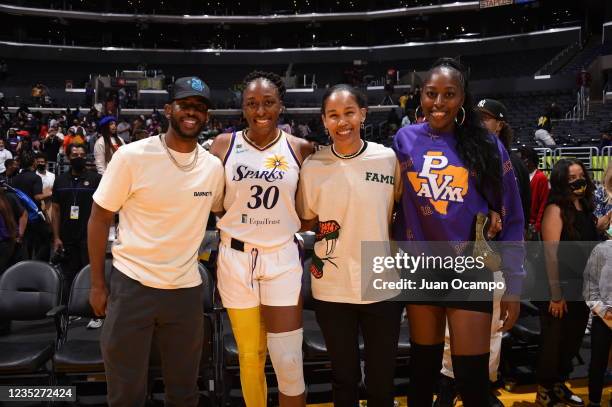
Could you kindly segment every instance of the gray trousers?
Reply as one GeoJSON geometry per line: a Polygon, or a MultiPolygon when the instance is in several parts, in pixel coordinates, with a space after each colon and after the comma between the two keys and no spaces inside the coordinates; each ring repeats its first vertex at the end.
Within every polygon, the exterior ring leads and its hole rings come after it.
{"type": "Polygon", "coordinates": [[[164,290],[146,287],[113,268],[111,278],[111,291],[107,306],[107,313],[101,336],[101,348],[106,372],[108,403],[109,407],[137,407],[145,405],[150,353],[154,335],[159,348],[165,389],[166,406],[189,407],[197,407],[199,400],[197,381],[203,341],[203,325],[202,286],[185,289],[164,290]]]}

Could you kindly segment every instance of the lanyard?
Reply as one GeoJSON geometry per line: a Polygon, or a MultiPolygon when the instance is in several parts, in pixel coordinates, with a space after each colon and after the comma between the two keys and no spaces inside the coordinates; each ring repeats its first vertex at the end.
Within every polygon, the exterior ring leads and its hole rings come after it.
{"type": "Polygon", "coordinates": [[[78,186],[80,178],[76,178],[76,180],[73,176],[71,179],[72,190],[73,202],[73,206],[76,206],[78,191],[75,187],[78,186]]]}

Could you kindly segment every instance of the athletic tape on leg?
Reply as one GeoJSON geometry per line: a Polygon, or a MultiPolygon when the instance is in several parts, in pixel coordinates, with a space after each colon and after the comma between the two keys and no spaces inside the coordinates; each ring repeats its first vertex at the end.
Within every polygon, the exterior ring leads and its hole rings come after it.
{"type": "Polygon", "coordinates": [[[286,396],[298,396],[305,392],[302,352],[303,328],[300,329],[288,332],[278,333],[267,333],[267,339],[268,351],[275,371],[278,384],[279,391],[286,396]]]}

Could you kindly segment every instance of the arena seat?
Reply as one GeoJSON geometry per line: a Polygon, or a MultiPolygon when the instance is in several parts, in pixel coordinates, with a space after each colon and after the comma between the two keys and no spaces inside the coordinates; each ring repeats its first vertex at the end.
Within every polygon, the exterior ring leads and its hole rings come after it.
{"type": "Polygon", "coordinates": [[[22,375],[40,375],[52,380],[52,373],[46,369],[45,364],[52,356],[59,333],[60,325],[58,319],[53,320],[50,313],[59,306],[61,297],[61,278],[57,270],[52,266],[46,263],[38,261],[23,261],[12,266],[0,276],[0,319],[16,321],[29,321],[24,327],[14,327],[13,332],[0,338],[0,380],[22,375]],[[32,326],[41,323],[55,322],[56,330],[56,336],[40,335],[32,326]]]}
{"type": "MultiPolygon", "coordinates": [[[[105,372],[99,342],[100,329],[85,331],[84,321],[90,318],[96,318],[89,303],[89,296],[91,284],[91,267],[87,264],[77,275],[72,284],[67,307],[63,305],[59,311],[69,321],[62,331],[59,347],[53,358],[54,370],[60,377],[67,374],[80,374],[98,372],[105,372]],[[72,317],[79,317],[84,319],[70,321],[72,317]]],[[[109,288],[112,261],[108,259],[105,263],[105,279],[109,288]]]]}

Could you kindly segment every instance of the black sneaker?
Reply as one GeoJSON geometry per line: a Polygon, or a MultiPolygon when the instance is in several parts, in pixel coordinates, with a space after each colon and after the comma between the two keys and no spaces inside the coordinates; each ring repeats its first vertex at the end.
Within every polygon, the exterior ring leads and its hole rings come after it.
{"type": "Polygon", "coordinates": [[[436,399],[433,404],[433,407],[454,407],[457,400],[457,393],[454,379],[442,374],[439,383],[439,390],[436,399]]]}
{"type": "Polygon", "coordinates": [[[579,397],[572,392],[564,383],[556,383],[553,389],[555,393],[560,399],[563,402],[570,407],[584,407],[585,405],[584,401],[579,397]]]}
{"type": "Polygon", "coordinates": [[[566,407],[565,403],[558,397],[553,389],[547,389],[539,385],[538,388],[535,402],[537,406],[544,407],[566,407]]]}

